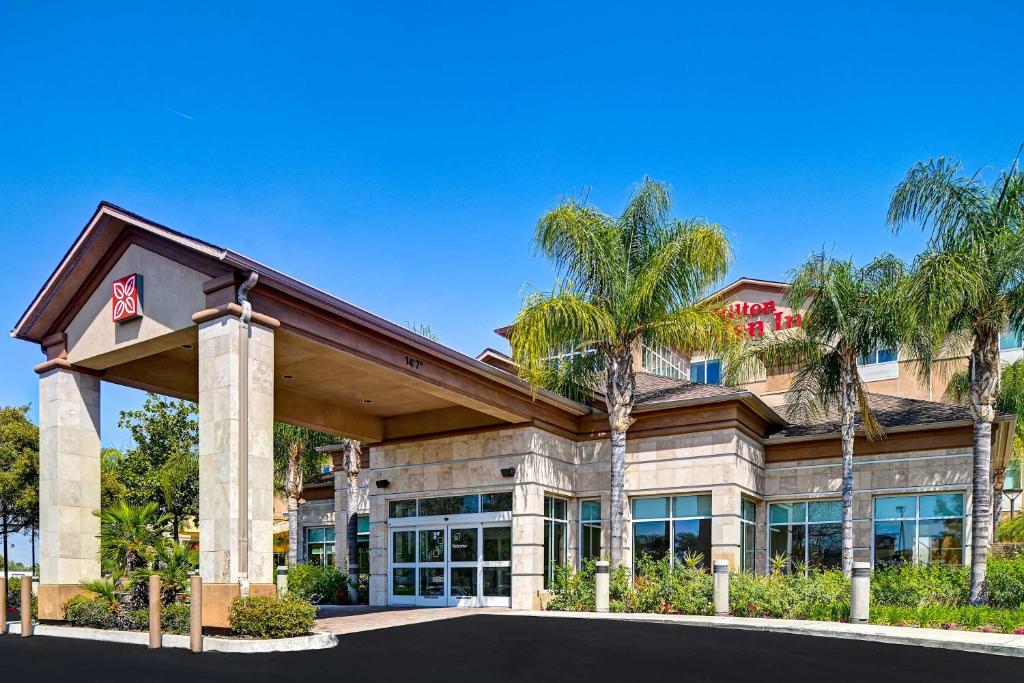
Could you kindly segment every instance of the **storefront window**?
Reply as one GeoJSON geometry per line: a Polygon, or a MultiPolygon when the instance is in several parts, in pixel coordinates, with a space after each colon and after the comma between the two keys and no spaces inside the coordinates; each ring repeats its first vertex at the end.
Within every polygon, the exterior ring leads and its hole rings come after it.
{"type": "Polygon", "coordinates": [[[584,500],[580,502],[580,558],[581,562],[588,560],[599,560],[601,556],[601,503],[599,499],[593,500],[584,500]]]}
{"type": "Polygon", "coordinates": [[[751,500],[743,499],[741,505],[741,571],[753,572],[755,565],[756,515],[756,504],[751,500]]]}
{"type": "Polygon", "coordinates": [[[879,497],[874,500],[874,557],[876,566],[905,562],[931,563],[936,562],[958,565],[963,562],[963,535],[964,523],[963,494],[934,494],[915,496],[895,496],[879,497]]]}
{"type": "Polygon", "coordinates": [[[436,516],[446,516],[462,514],[505,512],[512,512],[512,491],[504,492],[455,496],[394,500],[389,501],[389,518],[400,518],[436,516]]]}
{"type": "Polygon", "coordinates": [[[770,504],[769,509],[769,554],[773,563],[784,562],[784,571],[791,572],[796,569],[823,568],[836,568],[841,566],[842,533],[841,528],[841,502],[836,500],[770,504]]]}
{"type": "Polygon", "coordinates": [[[642,556],[657,560],[669,557],[671,562],[696,562],[697,566],[705,567],[710,565],[711,555],[711,495],[689,495],[672,497],[636,498],[632,500],[634,560],[642,556]]]}
{"type": "Polygon", "coordinates": [[[322,527],[306,527],[304,531],[305,537],[305,551],[304,555],[306,563],[324,566],[333,565],[335,549],[335,529],[332,525],[322,527]]]}
{"type": "Polygon", "coordinates": [[[555,567],[566,564],[567,560],[568,536],[567,509],[568,505],[565,499],[546,496],[544,500],[544,541],[545,563],[544,588],[549,589],[552,583],[555,567]]]}

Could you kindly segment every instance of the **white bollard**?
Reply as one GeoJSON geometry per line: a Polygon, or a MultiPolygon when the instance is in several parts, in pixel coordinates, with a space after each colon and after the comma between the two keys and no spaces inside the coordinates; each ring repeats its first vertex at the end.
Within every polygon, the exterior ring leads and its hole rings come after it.
{"type": "Polygon", "coordinates": [[[716,616],[728,616],[730,612],[729,595],[729,564],[727,560],[713,560],[713,601],[716,616]]]}
{"type": "Polygon", "coordinates": [[[870,564],[866,562],[854,562],[852,566],[851,596],[850,609],[850,623],[865,623],[869,620],[870,600],[870,564]]]}
{"type": "Polygon", "coordinates": [[[600,613],[605,613],[609,612],[610,575],[609,574],[609,561],[596,561],[595,588],[596,592],[595,599],[595,610],[600,613]]]}
{"type": "Polygon", "coordinates": [[[278,595],[282,596],[288,592],[288,566],[279,566],[277,569],[277,585],[278,595]]]}

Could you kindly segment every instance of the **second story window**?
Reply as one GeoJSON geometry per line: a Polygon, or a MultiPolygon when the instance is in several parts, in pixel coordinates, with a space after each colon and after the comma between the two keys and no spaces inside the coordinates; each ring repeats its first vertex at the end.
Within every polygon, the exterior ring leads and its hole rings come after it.
{"type": "Polygon", "coordinates": [[[683,375],[683,368],[685,364],[683,358],[669,348],[661,344],[643,344],[643,364],[644,370],[650,373],[674,379],[681,379],[683,375]]]}
{"type": "Polygon", "coordinates": [[[893,362],[897,361],[897,351],[894,349],[877,349],[869,353],[858,358],[858,365],[865,366],[893,362]]]}
{"type": "Polygon", "coordinates": [[[721,384],[721,359],[707,359],[700,361],[690,362],[690,381],[697,382],[708,384],[721,384]]]}

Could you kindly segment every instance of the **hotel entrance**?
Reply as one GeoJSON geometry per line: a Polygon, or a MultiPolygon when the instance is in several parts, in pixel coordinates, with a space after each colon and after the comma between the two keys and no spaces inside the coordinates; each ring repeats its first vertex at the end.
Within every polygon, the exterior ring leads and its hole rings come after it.
{"type": "MultiPolygon", "coordinates": [[[[444,516],[389,518],[389,602],[393,605],[476,607],[511,607],[511,564],[512,530],[510,515],[511,493],[449,497],[442,499],[422,499],[417,511],[434,512],[431,506],[441,506],[448,510],[459,510],[444,516]],[[481,512],[481,502],[486,512],[481,512]]],[[[391,513],[402,513],[406,500],[391,504],[391,513]]]]}

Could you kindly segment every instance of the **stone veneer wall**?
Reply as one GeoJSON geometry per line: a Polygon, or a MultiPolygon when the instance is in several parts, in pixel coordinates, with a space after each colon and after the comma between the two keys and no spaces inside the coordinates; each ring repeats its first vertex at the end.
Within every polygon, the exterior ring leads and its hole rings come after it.
{"type": "MultiPolygon", "coordinates": [[[[896,454],[854,456],[854,561],[872,561],[873,530],[872,530],[874,496],[892,494],[911,494],[948,491],[964,493],[965,519],[971,518],[972,455],[970,448],[952,448],[896,454]]],[[[841,458],[828,458],[775,463],[768,463],[765,478],[765,497],[767,502],[792,501],[840,497],[842,484],[841,458]]],[[[970,524],[965,523],[964,532],[965,549],[964,562],[970,562],[970,524]]],[[[765,552],[764,511],[759,514],[759,544],[761,552],[765,552]]]]}
{"type": "Polygon", "coordinates": [[[576,443],[535,428],[511,428],[474,434],[374,447],[370,449],[370,480],[388,479],[391,485],[385,490],[370,487],[370,605],[387,605],[388,576],[387,500],[397,498],[424,495],[452,495],[513,489],[512,607],[520,609],[531,608],[543,581],[543,499],[546,492],[571,497],[574,491],[576,443]],[[517,468],[514,478],[503,478],[499,470],[511,466],[517,468]]]}

